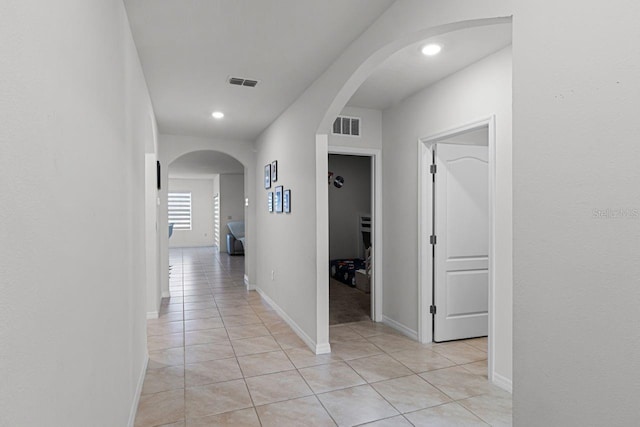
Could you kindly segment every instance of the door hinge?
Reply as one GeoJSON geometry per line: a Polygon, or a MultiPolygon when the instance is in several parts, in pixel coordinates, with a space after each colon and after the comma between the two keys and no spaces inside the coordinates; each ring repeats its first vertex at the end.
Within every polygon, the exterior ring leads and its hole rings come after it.
{"type": "Polygon", "coordinates": [[[437,170],[437,168],[436,164],[432,164],[431,166],[430,164],[430,173],[432,174],[436,174],[437,170]]]}
{"type": "Polygon", "coordinates": [[[430,308],[430,314],[436,314],[436,307],[435,305],[431,305],[430,308]]]}
{"type": "Polygon", "coordinates": [[[437,240],[436,237],[436,235],[431,235],[430,238],[430,243],[431,245],[435,245],[437,240]]]}

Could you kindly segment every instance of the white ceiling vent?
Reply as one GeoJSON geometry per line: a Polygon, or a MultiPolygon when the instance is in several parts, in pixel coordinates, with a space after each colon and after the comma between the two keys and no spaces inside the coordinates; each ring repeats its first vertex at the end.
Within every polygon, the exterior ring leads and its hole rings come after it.
{"type": "Polygon", "coordinates": [[[354,136],[359,137],[361,134],[360,118],[340,116],[338,116],[334,122],[333,127],[333,134],[354,136]]]}
{"type": "Polygon", "coordinates": [[[228,80],[229,84],[233,85],[249,87],[254,87],[258,84],[258,80],[247,79],[243,78],[235,77],[229,77],[228,80]]]}

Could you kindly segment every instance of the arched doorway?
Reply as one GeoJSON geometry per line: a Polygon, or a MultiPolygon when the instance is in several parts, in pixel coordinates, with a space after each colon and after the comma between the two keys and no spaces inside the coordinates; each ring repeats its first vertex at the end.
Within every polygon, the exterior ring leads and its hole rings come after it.
{"type": "MultiPolygon", "coordinates": [[[[255,243],[255,206],[248,202],[253,199],[255,192],[254,180],[255,176],[254,166],[255,162],[254,155],[251,145],[234,141],[215,141],[199,138],[180,136],[160,135],[160,161],[162,165],[161,188],[159,195],[159,229],[168,230],[168,222],[167,211],[168,203],[169,171],[172,167],[178,166],[178,172],[184,172],[190,162],[200,174],[207,171],[207,159],[212,163],[214,167],[223,168],[225,163],[234,162],[241,167],[241,173],[243,180],[243,187],[245,234],[244,256],[245,274],[244,282],[248,289],[254,289],[255,265],[254,253],[255,243]]],[[[160,248],[161,287],[163,297],[169,296],[169,241],[168,232],[161,235],[160,248]]]]}
{"type": "MultiPolygon", "coordinates": [[[[452,32],[497,25],[510,25],[510,18],[489,18],[477,20],[464,21],[421,30],[382,45],[357,67],[336,95],[326,113],[317,131],[316,138],[316,148],[317,182],[326,181],[327,159],[326,153],[331,151],[331,134],[329,130],[335,118],[339,116],[347,102],[360,86],[384,61],[395,53],[418,42],[435,38],[452,32]]],[[[431,341],[423,331],[431,329],[430,318],[424,315],[424,301],[429,300],[424,294],[426,290],[416,283],[414,295],[413,290],[399,291],[395,288],[395,292],[406,292],[409,306],[404,304],[405,314],[396,301],[387,307],[387,313],[381,313],[381,317],[388,323],[410,336],[424,342],[431,341]],[[402,319],[403,315],[405,319],[413,319],[408,323],[402,319]],[[415,319],[415,326],[411,324],[415,319]],[[400,318],[398,322],[394,317],[400,318]]],[[[318,185],[318,199],[322,201],[317,204],[318,272],[329,262],[325,248],[328,247],[328,230],[326,209],[328,196],[324,186],[318,185]]],[[[421,283],[419,265],[420,261],[417,231],[414,237],[402,237],[394,231],[384,231],[385,251],[396,252],[398,248],[403,246],[397,243],[400,239],[404,239],[406,250],[416,253],[407,262],[409,268],[415,271],[416,282],[421,283]],[[415,247],[411,242],[416,239],[415,247]]],[[[499,120],[499,125],[504,127],[498,130],[504,145],[499,149],[510,152],[511,139],[506,129],[510,127],[510,108],[499,120]]],[[[511,308],[510,302],[500,307],[504,322],[509,322],[509,328],[502,329],[500,338],[502,349],[510,346],[510,317],[511,308]]],[[[433,134],[448,128],[485,117],[489,115],[483,112],[476,116],[458,118],[459,122],[455,124],[442,122],[433,130],[433,134]]],[[[412,164],[407,164],[407,175],[411,176],[411,169],[416,169],[415,186],[418,187],[418,163],[414,159],[419,156],[419,146],[415,143],[419,136],[412,141],[413,155],[412,164]]],[[[511,260],[510,256],[510,239],[502,239],[509,240],[503,247],[508,250],[509,256],[505,257],[499,270],[510,271],[511,260]]],[[[318,323],[319,335],[323,324],[321,317],[325,311],[324,303],[329,299],[318,299],[318,323]]],[[[506,372],[510,372],[511,358],[510,350],[503,352],[502,366],[506,372]]],[[[377,244],[379,255],[382,244],[382,226],[374,228],[374,246],[376,246],[376,233],[379,240],[377,244]]],[[[396,217],[386,213],[395,211],[393,207],[385,209],[384,224],[389,225],[396,217]]],[[[510,295],[510,282],[503,276],[504,283],[500,291],[505,296],[510,295]]],[[[502,178],[506,184],[498,184],[510,188],[510,177],[505,174],[502,178]]],[[[379,279],[390,278],[377,269],[374,273],[379,279]]],[[[384,263],[379,257],[373,261],[375,266],[382,267],[384,263]]],[[[489,352],[495,351],[496,345],[491,336],[489,352]]],[[[378,300],[392,291],[379,290],[378,300]]],[[[326,286],[319,276],[318,287],[319,291],[326,286]]],[[[394,188],[387,182],[382,185],[388,192],[394,188]]],[[[500,383],[505,388],[511,388],[509,380],[500,383]]],[[[409,219],[418,230],[418,219],[409,219]]],[[[409,209],[414,217],[418,210],[416,205],[416,209],[409,209]]],[[[397,197],[386,197],[402,204],[397,197]]],[[[507,226],[510,229],[510,213],[504,212],[509,218],[507,226]]],[[[399,222],[407,224],[407,218],[403,217],[399,222]]],[[[491,366],[489,373],[490,379],[494,371],[491,366]]],[[[384,286],[381,280],[377,280],[378,286],[384,286]]],[[[384,311],[382,302],[376,301],[384,311]]],[[[410,186],[407,194],[413,194],[410,186]]],[[[505,170],[510,168],[510,161],[505,170]]]]}
{"type": "Polygon", "coordinates": [[[173,233],[169,241],[170,247],[187,247],[214,246],[222,253],[235,253],[227,245],[225,237],[228,232],[228,223],[244,222],[244,166],[233,157],[217,151],[201,150],[184,154],[168,165],[169,187],[169,212],[171,216],[172,200],[171,195],[180,194],[189,199],[189,211],[184,220],[189,224],[176,223],[177,219],[169,220],[173,233]]]}

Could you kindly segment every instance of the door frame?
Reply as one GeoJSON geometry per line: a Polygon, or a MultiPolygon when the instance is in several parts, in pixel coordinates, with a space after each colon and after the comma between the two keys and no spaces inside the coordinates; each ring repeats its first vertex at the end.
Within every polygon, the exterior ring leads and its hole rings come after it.
{"type": "Polygon", "coordinates": [[[382,168],[382,157],[380,149],[359,148],[340,146],[328,146],[327,154],[350,155],[368,157],[372,158],[371,179],[372,221],[372,257],[373,267],[371,281],[371,317],[374,322],[383,322],[382,309],[382,300],[383,296],[382,287],[382,267],[381,258],[383,241],[382,243],[382,178],[381,174],[382,168]]]}
{"type": "Polygon", "coordinates": [[[433,303],[432,286],[433,263],[430,237],[432,230],[433,207],[432,200],[432,180],[429,166],[432,162],[433,148],[435,144],[458,135],[484,127],[488,128],[489,208],[489,234],[488,238],[489,246],[489,274],[488,355],[488,380],[493,382],[494,362],[494,345],[495,327],[494,318],[495,296],[495,178],[496,171],[495,156],[495,114],[491,116],[428,136],[419,138],[418,143],[418,169],[419,173],[418,192],[418,258],[419,262],[418,277],[418,298],[419,302],[418,335],[420,342],[427,343],[432,341],[433,319],[429,309],[433,303]]]}

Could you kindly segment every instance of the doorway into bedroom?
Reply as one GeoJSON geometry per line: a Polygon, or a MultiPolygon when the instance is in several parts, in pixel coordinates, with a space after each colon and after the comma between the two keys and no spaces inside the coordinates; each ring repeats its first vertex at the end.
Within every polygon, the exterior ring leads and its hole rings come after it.
{"type": "Polygon", "coordinates": [[[373,158],[369,156],[336,154],[329,154],[328,162],[329,210],[329,325],[372,320],[372,212],[373,200],[372,187],[373,158]]]}

